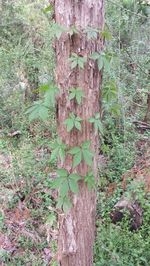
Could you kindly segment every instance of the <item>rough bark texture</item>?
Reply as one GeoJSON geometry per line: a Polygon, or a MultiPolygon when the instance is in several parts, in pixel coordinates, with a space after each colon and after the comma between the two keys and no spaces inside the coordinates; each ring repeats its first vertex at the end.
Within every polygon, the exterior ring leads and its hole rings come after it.
{"type": "MultiPolygon", "coordinates": [[[[95,132],[93,126],[88,121],[89,118],[94,116],[95,113],[100,111],[100,94],[101,74],[98,70],[97,63],[89,59],[87,61],[83,70],[77,68],[72,70],[70,66],[69,58],[73,52],[81,56],[88,57],[95,51],[100,52],[103,47],[103,40],[98,35],[96,40],[88,40],[84,32],[87,27],[103,30],[104,16],[104,7],[103,0],[55,0],[55,18],[57,23],[70,29],[70,27],[74,26],[79,30],[80,34],[74,34],[71,36],[67,33],[63,33],[61,37],[56,43],[56,81],[60,91],[57,101],[57,109],[58,133],[63,142],[71,147],[79,145],[86,140],[91,140],[91,148],[95,154],[93,162],[93,169],[96,179],[97,175],[97,156],[99,145],[99,141],[98,136],[95,132]],[[81,132],[75,129],[68,133],[64,124],[65,119],[67,119],[70,112],[74,112],[83,119],[81,132]],[[79,105],[73,100],[69,101],[68,97],[70,88],[79,86],[84,92],[85,97],[83,100],[81,105],[79,105]]],[[[92,249],[94,240],[95,222],[96,196],[95,190],[89,192],[84,182],[79,182],[80,192],[78,195],[72,195],[73,208],[69,211],[67,215],[63,214],[59,215],[59,222],[60,226],[59,230],[58,249],[58,260],[61,266],[91,266],[93,263],[93,253],[92,249]]],[[[88,172],[89,168],[83,161],[76,169],[72,169],[72,157],[68,155],[63,165],[59,163],[59,167],[62,167],[66,169],[70,172],[76,172],[83,176],[88,172]]]]}

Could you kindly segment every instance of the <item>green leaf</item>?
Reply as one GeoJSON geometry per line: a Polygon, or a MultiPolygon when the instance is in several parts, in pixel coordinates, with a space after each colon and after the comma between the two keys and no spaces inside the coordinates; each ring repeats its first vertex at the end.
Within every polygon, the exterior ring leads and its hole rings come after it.
{"type": "Polygon", "coordinates": [[[88,141],[83,142],[82,145],[82,149],[89,149],[91,142],[87,140],[88,141]]]}
{"type": "Polygon", "coordinates": [[[73,69],[77,67],[78,65],[78,61],[73,61],[71,64],[71,69],[73,69]]]}
{"type": "Polygon", "coordinates": [[[90,171],[84,178],[85,184],[86,182],[89,190],[90,190],[95,187],[95,179],[93,173],[90,171]]]}
{"type": "Polygon", "coordinates": [[[52,28],[51,26],[51,31],[52,37],[56,37],[58,39],[61,37],[62,33],[66,31],[66,27],[65,29],[63,26],[56,23],[53,23],[52,28]]]}
{"type": "Polygon", "coordinates": [[[81,121],[83,120],[79,117],[76,117],[74,113],[72,113],[69,115],[69,119],[68,117],[64,122],[64,123],[67,127],[67,132],[69,132],[75,127],[80,130],[81,130],[80,120],[81,121]]]}
{"type": "Polygon", "coordinates": [[[112,39],[112,35],[111,34],[108,30],[105,30],[101,32],[100,35],[107,40],[111,40],[112,39]]]}
{"type": "Polygon", "coordinates": [[[58,177],[52,181],[52,183],[51,188],[54,189],[59,189],[62,183],[63,183],[63,179],[60,177],[58,177]]]}
{"type": "Polygon", "coordinates": [[[98,67],[99,71],[103,68],[104,64],[104,63],[103,59],[104,61],[103,57],[99,57],[98,62],[98,67]]]}
{"type": "Polygon", "coordinates": [[[57,208],[61,209],[63,206],[63,198],[59,197],[57,203],[56,208],[57,208]]]}
{"type": "Polygon", "coordinates": [[[93,154],[89,151],[87,150],[83,150],[82,153],[83,153],[83,157],[86,163],[90,166],[92,165],[93,158],[93,154]]]}
{"type": "Polygon", "coordinates": [[[96,122],[95,121],[95,118],[89,118],[89,122],[92,123],[96,122]]]}
{"type": "Polygon", "coordinates": [[[72,205],[72,204],[69,198],[65,198],[63,204],[63,211],[66,213],[71,209],[72,205]]]}
{"type": "Polygon", "coordinates": [[[72,69],[78,66],[79,68],[83,69],[84,67],[84,65],[87,60],[87,59],[81,56],[76,55],[78,54],[72,53],[71,58],[70,56],[69,60],[71,63],[71,67],[72,69]]]}
{"type": "Polygon", "coordinates": [[[50,5],[48,6],[42,10],[44,11],[42,12],[47,13],[53,11],[53,5],[50,5]]]}
{"type": "Polygon", "coordinates": [[[68,175],[68,171],[65,169],[59,169],[58,168],[57,173],[60,177],[67,177],[68,175]]]}
{"type": "Polygon", "coordinates": [[[47,224],[51,227],[56,223],[56,215],[54,213],[50,213],[47,218],[46,223],[47,224]]]}
{"type": "Polygon", "coordinates": [[[69,95],[69,100],[70,100],[74,99],[76,95],[75,92],[71,92],[69,95]]]}
{"type": "Polygon", "coordinates": [[[69,118],[65,120],[64,123],[67,127],[67,132],[69,132],[73,129],[74,125],[74,121],[70,118],[69,118]]]}
{"type": "Polygon", "coordinates": [[[48,87],[48,88],[45,93],[44,98],[44,104],[49,107],[52,107],[50,106],[54,107],[55,105],[55,99],[57,95],[59,92],[58,88],[53,84],[49,84],[48,87]]]}
{"type": "Polygon", "coordinates": [[[79,148],[81,147],[76,146],[74,147],[73,148],[69,150],[69,153],[73,155],[79,153],[81,149],[79,148]]]}
{"type": "Polygon", "coordinates": [[[64,180],[60,187],[59,191],[60,195],[60,197],[64,197],[68,195],[69,188],[68,181],[67,179],[65,182],[64,180]]]}
{"type": "Polygon", "coordinates": [[[76,153],[73,158],[73,168],[74,168],[80,164],[82,159],[82,154],[80,149],[80,152],[76,153]]]}
{"type": "Polygon", "coordinates": [[[73,179],[69,179],[69,185],[70,189],[72,192],[77,194],[79,191],[79,190],[78,186],[77,181],[76,181],[73,179]]]}
{"type": "Polygon", "coordinates": [[[87,35],[87,39],[96,39],[97,37],[97,33],[98,35],[99,30],[89,27],[87,27],[85,31],[85,32],[87,35]]]}
{"type": "Polygon", "coordinates": [[[84,95],[83,91],[79,88],[73,88],[71,89],[70,90],[69,99],[72,100],[72,99],[76,99],[77,103],[80,104],[82,100],[82,98],[84,95]]]}
{"type": "Polygon", "coordinates": [[[77,174],[73,173],[69,175],[69,179],[75,179],[73,180],[78,181],[82,179],[82,177],[77,174]]]}
{"type": "Polygon", "coordinates": [[[96,52],[93,52],[90,57],[91,59],[95,60],[99,59],[100,54],[96,52]]]}
{"type": "Polygon", "coordinates": [[[59,150],[59,147],[58,147],[52,151],[51,155],[50,160],[53,161],[57,158],[59,150]]]}
{"type": "Polygon", "coordinates": [[[49,84],[47,83],[48,84],[44,84],[39,87],[38,90],[43,92],[44,90],[44,92],[48,90],[49,88],[49,84]]]}
{"type": "Polygon", "coordinates": [[[100,119],[100,113],[96,113],[95,116],[96,119],[100,119]]]}
{"type": "Polygon", "coordinates": [[[44,121],[48,119],[49,115],[49,111],[47,107],[43,106],[41,106],[41,108],[39,110],[39,117],[44,121]]]}
{"type": "Polygon", "coordinates": [[[75,122],[75,128],[77,128],[80,132],[81,130],[81,126],[80,122],[76,121],[75,122]]]}
{"type": "Polygon", "coordinates": [[[64,162],[65,156],[65,150],[61,148],[59,150],[59,155],[62,162],[64,162]]]}
{"type": "Polygon", "coordinates": [[[63,143],[62,142],[59,138],[58,138],[54,144],[53,142],[51,149],[52,147],[53,152],[52,150],[51,157],[51,161],[55,160],[56,158],[60,157],[61,161],[64,162],[66,149],[67,149],[67,145],[63,143]]]}
{"type": "Polygon", "coordinates": [[[81,122],[83,119],[79,117],[76,117],[76,121],[77,121],[81,122]]]}

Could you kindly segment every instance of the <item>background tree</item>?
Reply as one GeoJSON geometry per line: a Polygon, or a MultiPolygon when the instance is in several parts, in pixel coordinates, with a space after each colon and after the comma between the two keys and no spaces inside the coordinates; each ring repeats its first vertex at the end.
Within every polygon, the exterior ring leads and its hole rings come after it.
{"type": "MultiPolygon", "coordinates": [[[[99,138],[92,124],[88,120],[100,111],[100,85],[102,81],[102,77],[97,63],[89,57],[95,52],[100,53],[103,47],[103,41],[100,32],[103,31],[104,23],[104,1],[90,0],[73,2],[70,0],[55,0],[55,15],[56,23],[63,27],[68,29],[68,32],[63,33],[56,43],[56,81],[60,91],[57,101],[57,109],[58,133],[62,141],[69,147],[79,146],[86,141],[90,141],[94,156],[92,166],[93,173],[95,178],[97,177],[97,156],[99,148],[99,138]],[[81,131],[75,128],[67,133],[65,121],[70,115],[70,113],[74,113],[82,119],[81,124],[81,131]],[[70,100],[68,96],[71,88],[80,88],[83,92],[84,96],[80,105],[74,99],[70,100]]],[[[90,266],[93,262],[93,251],[92,249],[94,241],[95,225],[96,201],[96,194],[94,190],[89,191],[87,184],[82,180],[79,186],[79,193],[76,195],[71,195],[73,206],[67,214],[60,214],[59,219],[60,226],[58,244],[58,259],[62,266],[84,266],[82,265],[90,266]]],[[[67,155],[64,163],[59,163],[59,168],[64,168],[70,173],[77,173],[84,178],[91,169],[84,160],[76,167],[72,167],[72,155],[67,155]]]]}

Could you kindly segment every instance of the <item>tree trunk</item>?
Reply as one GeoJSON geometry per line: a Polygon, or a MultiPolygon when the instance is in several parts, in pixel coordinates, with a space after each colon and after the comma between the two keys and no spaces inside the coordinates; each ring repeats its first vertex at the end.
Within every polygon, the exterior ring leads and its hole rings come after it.
{"type": "MultiPolygon", "coordinates": [[[[104,16],[104,0],[55,0],[55,18],[57,23],[69,29],[74,25],[79,32],[80,33],[75,33],[71,36],[67,33],[63,33],[58,41],[56,41],[56,81],[60,91],[57,101],[57,113],[58,133],[63,142],[67,144],[69,147],[78,146],[85,141],[90,140],[91,142],[91,148],[94,152],[93,171],[96,179],[97,176],[97,158],[99,146],[99,138],[92,125],[88,121],[88,119],[100,111],[100,86],[102,79],[101,74],[95,61],[88,59],[83,69],[76,68],[71,70],[69,58],[72,53],[88,58],[93,52],[100,52],[103,47],[103,41],[98,33],[97,38],[88,40],[85,30],[89,27],[96,29],[103,30],[104,16]],[[68,133],[64,124],[65,118],[66,120],[71,112],[73,112],[82,118],[82,130],[81,132],[75,129],[68,133]],[[82,89],[84,92],[84,98],[79,106],[74,100],[70,101],[68,97],[70,88],[77,88],[77,87],[82,89]]],[[[71,195],[73,206],[71,210],[66,214],[59,214],[59,221],[58,256],[58,260],[61,266],[91,266],[93,263],[93,246],[95,230],[96,196],[95,190],[89,191],[87,187],[83,181],[80,181],[79,187],[80,191],[78,195],[71,195]]],[[[68,154],[64,163],[59,163],[58,167],[67,169],[70,173],[74,171],[82,176],[86,175],[90,168],[83,161],[76,169],[72,169],[72,156],[68,154]]]]}

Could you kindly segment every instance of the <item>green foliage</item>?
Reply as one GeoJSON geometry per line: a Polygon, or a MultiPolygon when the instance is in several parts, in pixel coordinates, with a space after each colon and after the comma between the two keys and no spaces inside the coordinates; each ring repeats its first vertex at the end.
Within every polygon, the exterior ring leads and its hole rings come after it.
{"type": "Polygon", "coordinates": [[[90,173],[89,171],[85,177],[84,175],[84,180],[87,185],[89,190],[92,190],[90,189],[95,188],[95,179],[92,171],[90,171],[90,173]]]}
{"type": "Polygon", "coordinates": [[[38,119],[42,119],[44,121],[48,119],[49,115],[48,111],[48,107],[42,103],[44,102],[40,100],[41,101],[37,101],[29,108],[28,109],[25,113],[25,114],[29,115],[29,119],[30,121],[38,119]]]}
{"type": "Polygon", "coordinates": [[[73,173],[69,174],[67,170],[63,169],[58,169],[60,170],[57,170],[58,177],[52,182],[52,188],[60,190],[59,191],[59,196],[57,206],[58,208],[62,208],[64,212],[66,212],[70,209],[72,205],[68,194],[69,192],[70,191],[74,193],[78,193],[79,189],[78,188],[78,181],[81,180],[81,176],[78,175],[73,173]]]}
{"type": "Polygon", "coordinates": [[[53,5],[48,5],[47,7],[43,9],[44,14],[45,13],[52,12],[53,10],[53,5]]]}
{"type": "Polygon", "coordinates": [[[29,115],[29,119],[30,121],[34,120],[41,119],[44,121],[46,121],[49,117],[49,108],[55,106],[55,98],[58,93],[58,89],[55,85],[51,84],[44,84],[38,88],[39,91],[43,91],[45,92],[43,100],[35,101],[31,107],[29,107],[25,113],[29,115]]]}
{"type": "Polygon", "coordinates": [[[107,28],[103,30],[100,34],[105,40],[110,41],[112,38],[112,36],[109,30],[107,28]]]}
{"type": "Polygon", "coordinates": [[[97,61],[98,65],[98,67],[99,71],[103,69],[103,68],[108,72],[110,72],[110,67],[113,57],[114,56],[110,53],[103,52],[99,53],[100,52],[95,52],[89,57],[92,59],[96,61],[97,61]]]}
{"type": "Polygon", "coordinates": [[[72,150],[71,148],[69,152],[72,156],[73,154],[73,168],[74,168],[80,164],[83,159],[87,164],[87,165],[91,166],[92,164],[93,154],[90,149],[90,146],[91,142],[89,141],[85,141],[85,142],[80,145],[82,146],[77,146],[72,148],[72,150]]]}
{"type": "Polygon", "coordinates": [[[87,60],[87,58],[80,56],[79,57],[76,53],[72,53],[71,58],[70,56],[69,60],[71,63],[71,68],[73,69],[77,67],[81,68],[79,69],[84,69],[84,66],[87,60]]]}
{"type": "Polygon", "coordinates": [[[111,81],[106,82],[106,85],[105,83],[102,90],[103,106],[105,110],[106,111],[112,115],[110,116],[116,117],[114,118],[120,117],[121,113],[121,107],[118,98],[118,87],[115,81],[113,80],[109,80],[111,81]]]}
{"type": "Polygon", "coordinates": [[[89,27],[87,27],[85,31],[86,35],[87,33],[87,38],[88,40],[92,39],[96,39],[98,35],[98,34],[100,31],[100,30],[89,27]]]}
{"type": "Polygon", "coordinates": [[[94,127],[97,133],[99,131],[102,136],[104,134],[103,130],[103,126],[101,121],[100,118],[100,113],[96,113],[95,115],[96,116],[91,118],[90,117],[89,122],[94,124],[94,127]]]}
{"type": "Polygon", "coordinates": [[[58,138],[54,144],[52,146],[53,152],[52,150],[51,157],[51,161],[53,161],[57,159],[58,158],[62,161],[60,162],[64,162],[67,148],[67,145],[65,144],[58,138]]]}
{"type": "Polygon", "coordinates": [[[67,131],[69,132],[74,128],[79,129],[77,130],[81,131],[81,123],[82,119],[74,114],[75,113],[70,113],[69,118],[67,118],[64,122],[64,123],[67,127],[67,131]]]}
{"type": "Polygon", "coordinates": [[[70,91],[69,98],[70,100],[75,99],[78,104],[81,104],[82,99],[84,96],[83,90],[82,90],[79,88],[71,88],[70,91]]]}
{"type": "Polygon", "coordinates": [[[57,23],[53,23],[51,27],[51,37],[54,37],[58,39],[61,37],[62,33],[66,32],[66,28],[65,28],[57,23]]]}
{"type": "Polygon", "coordinates": [[[100,192],[98,206],[100,205],[101,213],[100,212],[101,218],[97,223],[97,236],[95,246],[95,258],[94,265],[97,266],[113,265],[114,266],[126,266],[130,265],[133,266],[144,265],[148,266],[150,257],[149,250],[150,240],[150,236],[149,231],[148,222],[150,218],[150,212],[149,197],[145,198],[145,194],[143,190],[142,186],[134,186],[130,184],[127,189],[126,194],[129,198],[133,197],[133,190],[137,198],[138,202],[140,203],[143,209],[143,223],[141,227],[136,231],[130,231],[130,225],[131,219],[129,215],[125,214],[121,222],[114,225],[110,219],[110,213],[114,205],[118,200],[118,193],[121,194],[122,192],[118,186],[118,190],[112,197],[107,198],[104,192],[100,192]]]}

